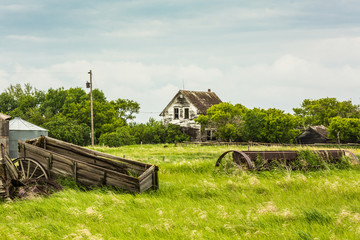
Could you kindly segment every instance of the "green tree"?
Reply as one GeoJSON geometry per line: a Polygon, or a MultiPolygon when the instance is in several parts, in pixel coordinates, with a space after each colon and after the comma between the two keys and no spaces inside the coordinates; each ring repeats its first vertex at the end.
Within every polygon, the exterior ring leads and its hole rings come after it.
{"type": "Polygon", "coordinates": [[[195,123],[196,122],[201,125],[202,131],[206,128],[212,128],[216,129],[216,135],[220,138],[225,141],[232,141],[241,139],[241,132],[240,130],[242,126],[243,122],[243,116],[247,108],[240,104],[234,105],[230,103],[224,102],[219,104],[211,106],[207,111],[207,115],[199,115],[199,117],[195,119],[195,123]]]}
{"type": "Polygon", "coordinates": [[[261,142],[265,142],[265,138],[262,130],[264,129],[265,123],[265,117],[266,115],[265,110],[259,108],[255,108],[251,110],[250,109],[246,111],[243,117],[244,123],[242,130],[243,132],[244,140],[247,141],[261,142]]]}
{"type": "Polygon", "coordinates": [[[19,106],[18,101],[14,98],[16,97],[7,92],[4,92],[0,94],[0,112],[7,114],[14,110],[19,106]]]}
{"type": "Polygon", "coordinates": [[[168,143],[180,142],[189,141],[190,139],[189,135],[185,134],[181,131],[181,127],[177,125],[172,124],[168,124],[165,130],[166,140],[164,140],[168,143]]]}
{"type": "MultiPolygon", "coordinates": [[[[93,89],[93,103],[95,138],[98,139],[103,134],[107,132],[112,132],[119,127],[127,124],[127,120],[135,118],[134,114],[139,111],[139,104],[134,101],[119,99],[115,101],[107,101],[103,92],[97,89],[93,89]]],[[[90,95],[80,88],[72,88],[67,91],[67,96],[63,105],[63,114],[68,118],[74,119],[78,122],[85,123],[90,127],[91,122],[90,109],[90,95]]]]}
{"type": "Polygon", "coordinates": [[[297,128],[299,124],[299,118],[287,113],[281,110],[272,108],[266,110],[258,108],[255,108],[251,110],[247,110],[244,116],[244,122],[243,129],[244,139],[248,141],[260,142],[281,143],[291,143],[300,132],[297,128]]]}
{"type": "Polygon", "coordinates": [[[1,111],[5,112],[13,117],[20,117],[28,121],[30,121],[35,116],[39,117],[37,123],[41,123],[44,122],[44,117],[40,114],[38,114],[38,108],[41,103],[45,97],[45,93],[34,88],[29,84],[25,84],[23,88],[19,83],[15,85],[10,85],[1,96],[0,100],[4,100],[1,107],[5,109],[5,110],[2,109],[1,111]]]}
{"type": "Polygon", "coordinates": [[[109,102],[112,104],[118,115],[117,117],[124,119],[126,123],[128,120],[132,120],[135,119],[135,115],[133,114],[139,113],[140,108],[140,104],[132,100],[124,99],[120,99],[119,97],[119,99],[109,102]]]}
{"type": "Polygon", "coordinates": [[[49,130],[49,136],[54,138],[75,144],[84,146],[90,144],[90,127],[83,123],[79,123],[72,119],[67,118],[59,115],[54,117],[49,121],[42,126],[49,130]]]}
{"type": "Polygon", "coordinates": [[[125,145],[130,145],[135,144],[135,140],[133,136],[130,133],[130,127],[128,126],[122,126],[115,131],[117,132],[106,133],[100,136],[99,143],[111,147],[117,147],[125,145]]]}
{"type": "Polygon", "coordinates": [[[50,118],[55,115],[58,114],[62,113],[64,109],[63,108],[65,102],[67,98],[67,91],[62,88],[54,89],[50,88],[45,95],[44,101],[40,104],[40,110],[42,114],[46,116],[46,118],[50,118]]]}
{"type": "Polygon", "coordinates": [[[338,136],[339,137],[341,142],[348,142],[353,143],[360,142],[360,119],[356,118],[347,118],[335,117],[330,120],[330,124],[328,128],[330,138],[338,140],[338,136]]]}
{"type": "Polygon", "coordinates": [[[300,108],[293,108],[295,115],[301,117],[304,125],[320,125],[329,126],[330,122],[330,119],[338,116],[344,118],[360,118],[360,109],[359,105],[353,105],[351,101],[339,101],[335,98],[331,98],[327,97],[328,98],[323,98],[315,100],[305,99],[302,103],[300,108]]]}
{"type": "Polygon", "coordinates": [[[299,124],[299,118],[296,117],[288,113],[284,113],[284,111],[278,109],[270,108],[265,111],[266,114],[264,120],[264,124],[263,135],[266,142],[275,143],[290,143],[300,134],[300,130],[296,128],[299,124]]]}

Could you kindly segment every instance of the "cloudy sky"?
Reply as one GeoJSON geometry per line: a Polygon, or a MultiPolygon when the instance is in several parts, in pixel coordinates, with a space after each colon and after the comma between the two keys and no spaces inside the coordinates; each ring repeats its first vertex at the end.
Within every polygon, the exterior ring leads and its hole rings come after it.
{"type": "Polygon", "coordinates": [[[293,107],[298,107],[305,98],[335,97],[341,100],[351,100],[356,104],[360,104],[360,1],[356,0],[213,0],[89,0],[85,1],[63,0],[0,0],[0,92],[11,84],[30,83],[38,89],[84,87],[89,78],[88,70],[93,69],[94,87],[102,90],[109,99],[126,98],[138,101],[142,107],[136,121],[144,121],[157,116],[179,89],[206,91],[210,88],[224,101],[243,104],[247,107],[276,108],[291,112],[293,107]]]}

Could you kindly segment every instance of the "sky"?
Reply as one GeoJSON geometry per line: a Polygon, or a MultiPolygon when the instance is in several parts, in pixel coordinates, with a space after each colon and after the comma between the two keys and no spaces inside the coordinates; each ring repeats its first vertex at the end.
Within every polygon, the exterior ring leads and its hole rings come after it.
{"type": "Polygon", "coordinates": [[[139,101],[141,109],[135,121],[145,122],[151,117],[160,119],[159,115],[179,89],[199,91],[213,90],[224,102],[239,103],[249,108],[276,108],[291,113],[293,108],[299,107],[304,99],[316,99],[333,96],[339,100],[351,100],[355,104],[360,104],[360,0],[224,0],[101,0],[76,1],[72,0],[0,0],[0,93],[12,84],[29,83],[37,89],[83,87],[89,80],[89,69],[93,71],[93,86],[103,91],[108,100],[123,98],[139,101]]]}

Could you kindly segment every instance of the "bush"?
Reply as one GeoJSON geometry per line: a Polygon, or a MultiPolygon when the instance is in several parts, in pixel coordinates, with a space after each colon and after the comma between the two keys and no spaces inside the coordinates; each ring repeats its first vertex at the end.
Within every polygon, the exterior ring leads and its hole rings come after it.
{"type": "Polygon", "coordinates": [[[136,143],[134,137],[130,135],[130,130],[128,126],[126,126],[118,128],[116,132],[114,132],[102,134],[99,140],[99,142],[101,145],[103,144],[110,147],[117,147],[125,145],[131,145],[136,143]]]}
{"type": "Polygon", "coordinates": [[[79,124],[75,121],[62,116],[54,116],[51,120],[41,126],[49,130],[49,136],[60,140],[83,146],[90,144],[90,127],[83,123],[79,124]]]}
{"type": "Polygon", "coordinates": [[[347,118],[335,117],[330,120],[330,125],[328,129],[330,138],[335,139],[339,137],[341,142],[350,142],[355,143],[360,141],[360,119],[354,118],[347,118]]]}
{"type": "Polygon", "coordinates": [[[146,144],[169,143],[188,141],[190,137],[182,132],[180,126],[170,124],[166,127],[159,121],[155,121],[154,119],[150,119],[148,123],[144,124],[142,123],[140,124],[132,123],[127,126],[119,127],[115,132],[107,133],[102,134],[98,143],[106,145],[110,147],[116,147],[124,145],[138,144],[142,143],[146,144]]]}

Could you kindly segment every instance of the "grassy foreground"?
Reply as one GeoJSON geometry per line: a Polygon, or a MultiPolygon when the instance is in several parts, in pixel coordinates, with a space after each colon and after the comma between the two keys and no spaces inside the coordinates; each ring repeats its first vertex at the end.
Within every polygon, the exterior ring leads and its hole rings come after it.
{"type": "MultiPolygon", "coordinates": [[[[127,158],[157,164],[160,169],[159,175],[160,189],[155,192],[148,192],[137,195],[105,188],[99,188],[89,191],[84,191],[69,182],[65,183],[65,190],[48,197],[10,202],[0,202],[0,239],[360,239],[360,169],[356,167],[345,169],[332,169],[310,172],[277,170],[269,172],[248,172],[236,171],[230,175],[216,171],[214,167],[216,161],[222,152],[232,149],[247,150],[247,147],[183,146],[145,145],[143,146],[128,146],[120,148],[98,148],[94,149],[127,158]]],[[[276,147],[254,148],[250,150],[280,150],[276,147]]],[[[352,149],[355,154],[360,155],[360,150],[352,149]]]]}

